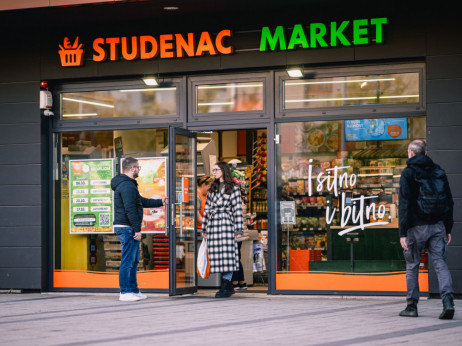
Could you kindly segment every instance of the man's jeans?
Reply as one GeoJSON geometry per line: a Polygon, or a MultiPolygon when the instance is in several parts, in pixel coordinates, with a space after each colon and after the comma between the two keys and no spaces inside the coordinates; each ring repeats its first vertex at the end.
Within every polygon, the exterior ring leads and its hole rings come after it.
{"type": "Polygon", "coordinates": [[[419,300],[419,285],[418,278],[421,253],[425,247],[427,249],[432,259],[436,274],[438,278],[440,294],[442,299],[447,296],[453,297],[452,278],[445,261],[447,257],[447,243],[445,238],[446,232],[443,222],[438,222],[437,224],[431,225],[422,225],[416,226],[408,230],[407,242],[408,250],[403,252],[406,260],[407,304],[417,304],[419,300]]]}
{"type": "Polygon", "coordinates": [[[139,291],[137,283],[137,267],[140,255],[140,242],[133,239],[134,233],[131,227],[116,227],[115,231],[118,237],[122,247],[121,261],[119,271],[119,279],[120,293],[124,294],[127,293],[138,293],[139,291]]]}

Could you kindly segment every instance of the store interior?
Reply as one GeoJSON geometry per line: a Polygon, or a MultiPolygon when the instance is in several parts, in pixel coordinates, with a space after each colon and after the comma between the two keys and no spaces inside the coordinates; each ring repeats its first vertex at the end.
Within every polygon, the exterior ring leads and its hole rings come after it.
{"type": "MultiPolygon", "coordinates": [[[[70,229],[69,162],[75,160],[115,159],[115,172],[120,171],[119,158],[130,156],[145,159],[140,161],[142,168],[140,172],[140,191],[146,197],[166,195],[165,181],[157,179],[157,186],[143,185],[143,181],[152,181],[152,177],[165,176],[166,168],[165,161],[158,164],[155,172],[143,168],[144,162],[154,158],[162,159],[168,157],[168,129],[142,129],[132,130],[70,132],[59,134],[59,149],[61,161],[60,170],[60,178],[55,187],[60,196],[56,201],[59,209],[57,224],[62,225],[55,233],[55,270],[81,270],[101,272],[117,272],[120,264],[120,244],[115,234],[71,234],[70,229]]],[[[214,131],[197,134],[197,178],[207,175],[212,176],[211,172],[214,162],[223,161],[230,163],[235,180],[240,186],[245,198],[245,226],[249,231],[249,239],[243,242],[241,250],[241,262],[243,266],[245,281],[249,290],[266,292],[268,283],[267,264],[268,221],[267,212],[267,141],[265,128],[264,129],[240,130],[214,131]]],[[[140,261],[138,267],[138,271],[168,271],[168,239],[165,233],[165,217],[161,210],[145,209],[145,219],[143,223],[143,238],[140,245],[140,261]]],[[[198,289],[207,289],[219,286],[221,279],[218,274],[213,274],[207,279],[198,278],[198,289]]],[[[190,256],[191,247],[186,244],[182,249],[177,246],[177,264],[183,260],[179,256],[190,256]]],[[[187,212],[183,222],[190,228],[195,223],[187,212]]],[[[197,248],[201,240],[201,233],[197,231],[197,248]]]]}

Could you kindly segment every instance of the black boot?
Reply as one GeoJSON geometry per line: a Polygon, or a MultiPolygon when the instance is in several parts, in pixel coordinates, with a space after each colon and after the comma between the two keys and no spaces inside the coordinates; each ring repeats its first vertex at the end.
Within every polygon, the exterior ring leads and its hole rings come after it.
{"type": "Polygon", "coordinates": [[[439,319],[452,319],[454,315],[455,310],[453,300],[453,298],[449,296],[445,296],[443,299],[443,310],[439,317],[439,319]]]}
{"type": "Polygon", "coordinates": [[[230,293],[230,295],[235,294],[235,291],[234,286],[231,281],[228,281],[228,290],[230,293]]]}
{"type": "Polygon", "coordinates": [[[227,298],[231,296],[232,294],[229,288],[230,284],[232,286],[231,282],[225,279],[222,279],[222,282],[220,290],[216,293],[215,298],[227,298]]]}
{"type": "Polygon", "coordinates": [[[407,306],[404,310],[399,313],[399,316],[406,317],[418,317],[417,305],[414,303],[407,305],[407,306]]]}

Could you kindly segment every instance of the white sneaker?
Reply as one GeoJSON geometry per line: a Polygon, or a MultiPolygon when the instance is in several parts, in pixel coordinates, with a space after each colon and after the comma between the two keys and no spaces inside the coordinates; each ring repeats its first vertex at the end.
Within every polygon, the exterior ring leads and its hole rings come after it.
{"type": "Polygon", "coordinates": [[[141,291],[137,292],[139,293],[132,293],[141,300],[147,299],[147,296],[146,295],[141,293],[141,291]]]}
{"type": "Polygon", "coordinates": [[[127,293],[123,294],[121,293],[119,297],[119,300],[122,301],[137,301],[141,299],[136,295],[133,293],[127,293]]]}

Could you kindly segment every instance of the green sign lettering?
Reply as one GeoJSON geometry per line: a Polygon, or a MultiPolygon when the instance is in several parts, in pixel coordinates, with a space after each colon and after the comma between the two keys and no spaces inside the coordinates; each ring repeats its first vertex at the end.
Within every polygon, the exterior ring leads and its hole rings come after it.
{"type": "Polygon", "coordinates": [[[368,37],[363,37],[368,34],[368,30],[367,25],[368,25],[368,21],[367,19],[363,19],[361,20],[354,20],[353,23],[353,43],[356,45],[368,44],[370,42],[369,41],[368,37]]]}
{"type": "Polygon", "coordinates": [[[303,29],[302,25],[298,24],[296,25],[295,25],[289,42],[288,49],[294,49],[296,45],[300,45],[304,48],[309,48],[309,46],[303,29]]]}
{"type": "Polygon", "coordinates": [[[326,34],[327,30],[325,25],[321,23],[314,23],[310,25],[310,43],[312,48],[318,47],[317,46],[317,42],[322,47],[327,47],[328,45],[324,39],[324,37],[326,34]]]}
{"type": "Polygon", "coordinates": [[[347,46],[352,45],[344,35],[343,32],[346,28],[350,22],[348,21],[343,21],[338,28],[336,22],[331,22],[331,46],[333,47],[337,46],[337,40],[339,40],[340,41],[342,45],[347,46]]]}
{"type": "Polygon", "coordinates": [[[284,30],[282,26],[278,26],[275,31],[273,37],[269,28],[270,27],[264,27],[262,28],[262,32],[260,46],[260,51],[267,51],[269,46],[271,50],[275,50],[278,43],[279,41],[279,49],[281,50],[285,50],[287,49],[285,41],[284,32],[284,30]]]}
{"type": "Polygon", "coordinates": [[[308,25],[295,24],[291,32],[288,44],[286,44],[285,30],[283,26],[277,26],[273,31],[268,27],[263,27],[261,32],[260,51],[277,50],[292,50],[300,47],[304,49],[344,46],[359,45],[363,45],[372,43],[379,44],[384,42],[384,26],[389,23],[387,17],[382,18],[360,19],[351,21],[347,20],[340,22],[331,22],[327,24],[321,23],[312,23],[308,25]]]}

